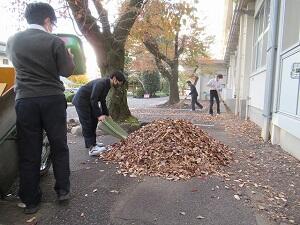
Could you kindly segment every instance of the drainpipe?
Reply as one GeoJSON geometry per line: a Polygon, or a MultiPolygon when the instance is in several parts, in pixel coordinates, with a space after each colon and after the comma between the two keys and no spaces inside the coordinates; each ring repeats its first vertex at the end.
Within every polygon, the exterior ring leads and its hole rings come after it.
{"type": "Polygon", "coordinates": [[[267,142],[270,138],[270,130],[272,115],[272,103],[274,83],[275,68],[276,62],[275,64],[277,49],[277,34],[278,24],[279,0],[271,0],[270,7],[270,27],[268,39],[267,58],[267,69],[266,74],[265,91],[264,106],[263,115],[264,119],[262,130],[262,138],[267,142]]]}

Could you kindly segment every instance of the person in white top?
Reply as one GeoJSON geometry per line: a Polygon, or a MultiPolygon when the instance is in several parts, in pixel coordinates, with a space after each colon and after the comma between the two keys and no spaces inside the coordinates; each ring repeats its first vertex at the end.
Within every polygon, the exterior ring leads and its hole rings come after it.
{"type": "Polygon", "coordinates": [[[222,74],[218,74],[216,77],[216,78],[210,80],[207,84],[207,85],[210,89],[210,105],[209,114],[212,115],[213,115],[213,110],[214,98],[215,98],[217,105],[217,114],[220,114],[220,102],[219,98],[218,91],[222,89],[221,85],[220,80],[223,79],[223,75],[222,74]]]}

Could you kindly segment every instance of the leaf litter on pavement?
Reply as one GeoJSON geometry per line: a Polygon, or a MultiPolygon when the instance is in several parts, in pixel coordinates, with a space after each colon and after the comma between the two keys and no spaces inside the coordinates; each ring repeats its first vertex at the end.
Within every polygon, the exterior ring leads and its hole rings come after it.
{"type": "Polygon", "coordinates": [[[112,161],[119,163],[119,168],[118,173],[126,176],[130,174],[132,177],[146,175],[162,177],[171,180],[188,179],[192,177],[207,175],[213,173],[221,167],[227,165],[231,159],[231,152],[228,147],[211,137],[201,129],[190,122],[182,119],[177,120],[167,119],[155,121],[130,134],[128,138],[112,146],[111,150],[102,154],[103,160],[112,161]]]}
{"type": "MultiPolygon", "coordinates": [[[[260,211],[262,211],[277,222],[282,222],[290,224],[300,224],[300,214],[298,213],[300,209],[300,162],[279,147],[268,142],[264,142],[261,137],[261,128],[251,121],[241,119],[229,113],[223,113],[218,116],[211,116],[206,113],[200,112],[189,112],[186,110],[159,108],[148,108],[146,109],[135,109],[130,111],[142,121],[150,121],[164,118],[181,119],[186,119],[197,124],[213,124],[215,127],[201,127],[205,130],[213,137],[219,139],[220,133],[214,133],[215,129],[223,130],[227,140],[225,143],[230,146],[234,155],[234,159],[229,167],[224,167],[221,172],[217,171],[217,175],[223,176],[225,184],[225,189],[234,190],[238,196],[242,196],[245,203],[249,203],[260,211]],[[244,195],[248,196],[245,199],[244,195]]],[[[206,108],[205,101],[201,104],[206,108]]]]}

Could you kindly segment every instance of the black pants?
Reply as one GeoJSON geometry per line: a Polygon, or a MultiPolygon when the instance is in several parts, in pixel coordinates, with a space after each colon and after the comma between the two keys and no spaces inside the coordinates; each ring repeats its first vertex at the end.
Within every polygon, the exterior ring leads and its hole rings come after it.
{"type": "Polygon", "coordinates": [[[216,90],[210,90],[210,107],[209,112],[212,116],[213,114],[213,110],[214,98],[215,98],[217,105],[217,113],[220,114],[220,103],[218,93],[216,90]]]}
{"type": "Polygon", "coordinates": [[[69,178],[70,174],[69,161],[69,150],[67,144],[66,108],[66,101],[64,95],[57,95],[55,96],[51,96],[30,98],[20,99],[16,101],[15,107],[17,118],[18,147],[19,157],[20,186],[19,195],[22,201],[27,205],[35,205],[39,203],[41,199],[41,192],[39,187],[40,175],[40,169],[43,135],[43,129],[46,131],[49,141],[54,174],[56,181],[54,189],[58,193],[61,191],[65,191],[69,192],[70,188],[70,183],[69,178]]]}
{"type": "Polygon", "coordinates": [[[96,132],[98,121],[97,117],[93,114],[91,106],[87,104],[88,105],[77,105],[75,106],[82,128],[82,132],[85,142],[85,147],[88,148],[92,146],[96,145],[96,132]]]}
{"type": "Polygon", "coordinates": [[[199,96],[193,96],[192,94],[192,109],[194,112],[195,108],[195,104],[201,109],[204,107],[197,101],[197,97],[199,96]]]}

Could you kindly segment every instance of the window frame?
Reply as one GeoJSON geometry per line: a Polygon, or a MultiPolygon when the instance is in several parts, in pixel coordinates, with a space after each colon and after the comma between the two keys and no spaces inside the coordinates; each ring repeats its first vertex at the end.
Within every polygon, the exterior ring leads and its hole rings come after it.
{"type": "Polygon", "coordinates": [[[2,64],[5,65],[9,65],[9,60],[7,58],[3,58],[2,60],[2,64]]]}
{"type": "Polygon", "coordinates": [[[253,44],[253,55],[252,72],[254,72],[266,66],[266,61],[267,60],[263,60],[264,53],[263,55],[264,47],[264,40],[266,37],[266,42],[265,44],[267,45],[269,29],[270,29],[270,0],[264,0],[257,11],[254,17],[254,23],[253,44]],[[264,65],[262,62],[264,61],[264,65]]]}

